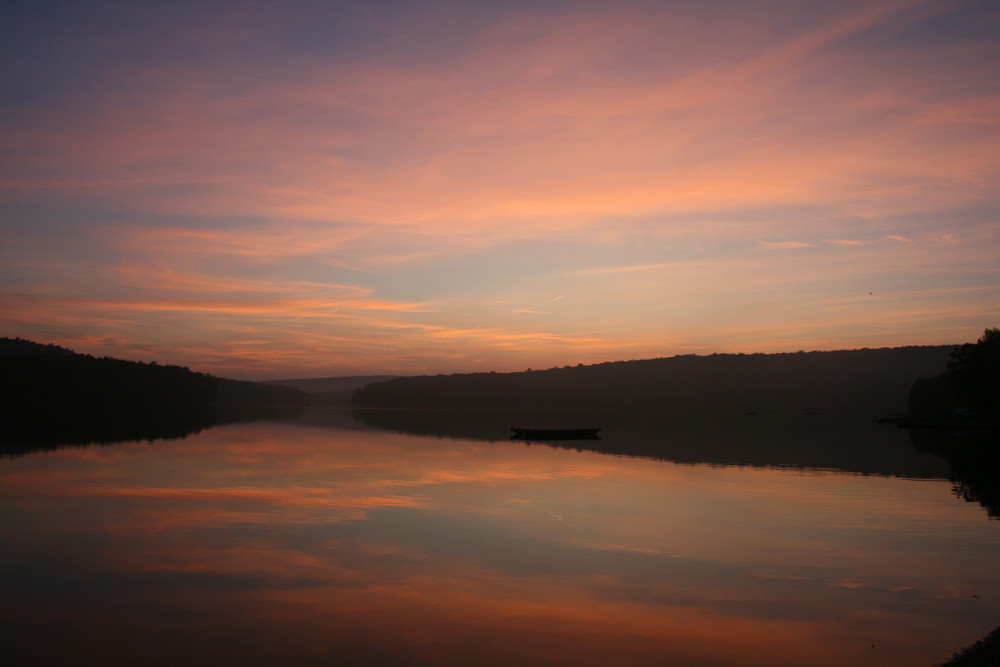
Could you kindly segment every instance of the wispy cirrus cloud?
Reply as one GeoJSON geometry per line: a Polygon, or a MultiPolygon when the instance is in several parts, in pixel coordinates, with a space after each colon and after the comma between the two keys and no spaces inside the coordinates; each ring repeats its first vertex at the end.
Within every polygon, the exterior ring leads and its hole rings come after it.
{"type": "Polygon", "coordinates": [[[811,242],[790,240],[788,241],[759,241],[760,247],[767,249],[777,249],[781,250],[790,249],[796,249],[813,247],[815,245],[811,242]]]}
{"type": "Polygon", "coordinates": [[[569,272],[568,275],[575,276],[583,276],[609,274],[638,272],[645,271],[652,271],[685,265],[691,265],[683,262],[669,262],[665,263],[643,264],[636,265],[622,266],[599,267],[588,269],[582,269],[569,272]]]}
{"type": "MultiPolygon", "coordinates": [[[[632,54],[663,28],[647,17],[611,12],[585,14],[573,21],[552,17],[542,41],[529,37],[516,54],[508,48],[519,29],[501,26],[454,64],[373,60],[355,64],[309,62],[290,79],[233,80],[229,69],[165,70],[141,84],[151,94],[135,97],[133,74],[123,70],[90,97],[96,102],[84,136],[78,123],[58,133],[50,122],[51,149],[37,133],[26,141],[44,171],[74,170],[87,163],[90,173],[131,173],[120,185],[130,191],[145,181],[194,189],[181,198],[171,191],[144,193],[147,201],[163,203],[165,211],[258,214],[299,219],[456,226],[496,217],[600,215],[698,208],[708,196],[732,206],[836,197],[861,204],[867,199],[926,204],[934,189],[920,191],[916,170],[952,180],[987,160],[987,152],[953,152],[945,143],[932,147],[939,160],[912,160],[915,152],[928,150],[928,124],[962,122],[943,110],[956,102],[927,99],[915,107],[911,89],[923,78],[902,79],[894,68],[894,84],[885,86],[889,70],[871,69],[867,53],[827,55],[831,46],[919,3],[883,3],[846,12],[801,34],[789,32],[768,44],[759,36],[727,46],[735,58],[668,64],[669,51],[653,50],[650,70],[669,73],[654,83],[644,70],[612,70],[580,35],[597,36],[610,53],[632,54]],[[834,77],[802,79],[803,58],[834,77]],[[734,104],[743,110],[739,119],[729,112],[734,104]],[[880,189],[896,178],[896,191],[880,189]]],[[[114,183],[114,178],[78,183],[98,190],[114,183]]],[[[967,102],[987,108],[991,101],[978,93],[967,102]]],[[[895,60],[919,56],[896,52],[895,60]]]]}
{"type": "Polygon", "coordinates": [[[870,318],[879,337],[890,319],[860,308],[815,334],[808,297],[823,303],[843,293],[887,292],[946,278],[969,288],[968,312],[990,310],[983,294],[996,278],[979,269],[1000,245],[995,219],[1000,95],[987,84],[996,77],[995,9],[905,0],[877,2],[791,3],[778,12],[746,3],[585,3],[571,11],[557,6],[405,7],[387,14],[362,3],[340,3],[335,17],[318,4],[291,14],[279,8],[242,7],[239,27],[212,9],[163,16],[162,33],[123,9],[116,30],[87,8],[36,24],[38,40],[5,44],[25,72],[5,71],[0,177],[5,225],[0,267],[8,307],[0,319],[14,334],[66,341],[130,341],[133,350],[184,349],[214,363],[244,349],[248,365],[265,358],[264,339],[286,359],[304,359],[295,346],[313,346],[339,365],[367,353],[384,369],[408,355],[426,370],[501,363],[520,368],[514,348],[532,365],[594,360],[717,346],[764,349],[796,339],[840,346],[864,337],[852,318],[870,318]],[[781,316],[787,331],[778,333],[761,322],[781,316]]]}
{"type": "Polygon", "coordinates": [[[852,239],[825,239],[824,242],[830,245],[838,247],[853,247],[867,245],[867,241],[852,239]]]}

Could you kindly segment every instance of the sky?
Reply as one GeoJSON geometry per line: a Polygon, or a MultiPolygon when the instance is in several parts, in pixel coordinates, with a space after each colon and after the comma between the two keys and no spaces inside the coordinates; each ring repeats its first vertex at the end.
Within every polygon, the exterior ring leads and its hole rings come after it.
{"type": "Polygon", "coordinates": [[[791,1],[381,1],[15,2],[0,7],[0,332],[92,354],[176,364],[227,377],[251,379],[519,370],[684,354],[775,352],[969,342],[1000,322],[1000,4],[987,0],[791,1]]]}

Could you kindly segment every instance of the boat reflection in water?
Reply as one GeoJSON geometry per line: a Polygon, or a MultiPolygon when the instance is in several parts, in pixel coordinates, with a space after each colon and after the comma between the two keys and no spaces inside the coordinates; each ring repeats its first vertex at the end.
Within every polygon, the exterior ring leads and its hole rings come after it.
{"type": "Polygon", "coordinates": [[[730,424],[664,423],[643,435],[635,418],[599,416],[603,439],[552,445],[509,440],[509,423],[575,423],[506,415],[459,425],[437,413],[441,432],[416,435],[402,428],[424,429],[436,419],[428,412],[392,419],[396,433],[353,420],[349,412],[327,411],[294,423],[228,424],[181,439],[53,450],[0,459],[0,623],[5,628],[0,657],[5,664],[135,664],[590,665],[929,666],[987,634],[1000,616],[1000,527],[980,505],[955,498],[947,460],[912,448],[904,430],[814,417],[769,422],[747,417],[730,424]]]}

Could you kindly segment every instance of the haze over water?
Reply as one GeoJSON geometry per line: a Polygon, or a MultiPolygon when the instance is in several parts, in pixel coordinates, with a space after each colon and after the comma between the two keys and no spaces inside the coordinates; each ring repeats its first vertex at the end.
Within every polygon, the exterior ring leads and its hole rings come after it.
{"type": "Polygon", "coordinates": [[[0,514],[5,528],[0,560],[5,636],[0,655],[13,661],[110,663],[367,664],[929,665],[992,630],[1000,613],[1000,583],[995,576],[1000,544],[1000,526],[982,507],[955,497],[945,460],[914,450],[904,430],[862,422],[841,426],[844,454],[830,447],[831,419],[797,417],[741,418],[740,429],[664,427],[647,435],[646,445],[701,452],[702,464],[606,455],[585,448],[638,447],[638,436],[609,430],[604,440],[551,446],[516,441],[420,436],[365,427],[343,412],[327,410],[300,422],[221,425],[178,440],[66,448],[0,460],[0,514]],[[772,439],[785,460],[728,466],[739,431],[751,441],[772,439]],[[808,468],[794,452],[827,451],[824,469],[808,468]]]}

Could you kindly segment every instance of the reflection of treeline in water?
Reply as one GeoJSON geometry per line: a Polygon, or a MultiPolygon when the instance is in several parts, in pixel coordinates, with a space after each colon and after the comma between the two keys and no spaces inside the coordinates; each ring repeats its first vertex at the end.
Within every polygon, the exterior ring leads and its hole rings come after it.
{"type": "Polygon", "coordinates": [[[947,478],[950,467],[942,457],[915,451],[904,431],[891,425],[875,424],[867,416],[847,417],[839,415],[722,415],[706,420],[703,415],[666,415],[660,412],[602,410],[594,411],[511,409],[487,410],[376,409],[354,409],[353,418],[370,427],[417,435],[488,441],[523,442],[529,446],[562,448],[620,456],[649,458],[687,464],[841,470],[863,474],[921,478],[947,478]],[[512,436],[511,426],[523,424],[601,426],[600,440],[550,440],[528,441],[512,436]]]}
{"type": "Polygon", "coordinates": [[[308,399],[304,392],[292,388],[219,378],[182,367],[95,357],[52,345],[44,345],[20,339],[0,338],[0,410],[4,443],[47,444],[69,441],[100,442],[161,437],[177,437],[218,422],[220,418],[237,419],[253,413],[304,405],[308,399]]]}
{"type": "Polygon", "coordinates": [[[653,409],[680,412],[726,411],[757,412],[845,412],[884,413],[904,410],[909,388],[918,377],[937,374],[945,368],[954,345],[771,354],[741,354],[685,355],[658,359],[615,362],[512,373],[480,373],[408,377],[369,385],[354,392],[354,404],[359,407],[516,407],[653,409]]]}
{"type": "Polygon", "coordinates": [[[986,508],[990,517],[1000,520],[1000,435],[996,430],[984,429],[961,430],[919,428],[907,430],[916,451],[940,456],[948,461],[950,468],[949,477],[954,485],[953,490],[957,496],[969,502],[975,502],[986,508]]]}
{"type": "Polygon", "coordinates": [[[36,451],[57,449],[68,446],[83,446],[91,444],[107,444],[134,441],[149,441],[181,438],[219,423],[213,406],[173,406],[156,408],[82,410],[62,411],[54,408],[48,415],[38,412],[19,415],[0,424],[0,456],[16,456],[36,451]]]}

